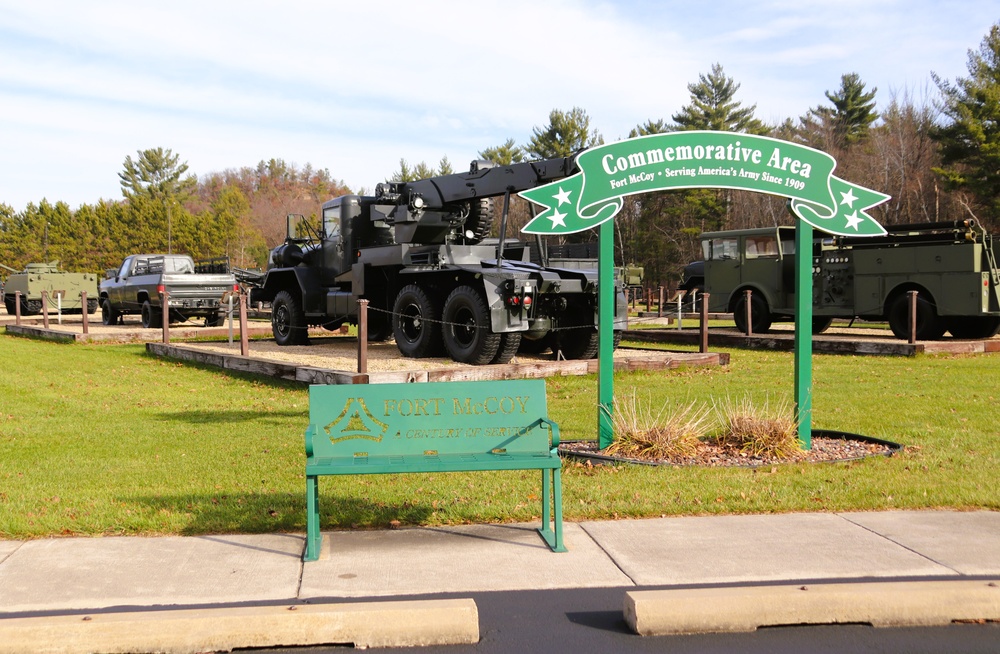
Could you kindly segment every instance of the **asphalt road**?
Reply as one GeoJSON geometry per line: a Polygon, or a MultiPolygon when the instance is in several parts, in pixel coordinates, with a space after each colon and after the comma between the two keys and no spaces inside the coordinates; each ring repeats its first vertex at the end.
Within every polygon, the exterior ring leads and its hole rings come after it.
{"type": "MultiPolygon", "coordinates": [[[[475,600],[479,610],[481,638],[479,644],[429,647],[407,650],[424,654],[483,654],[549,652],[571,652],[575,654],[614,652],[668,652],[672,653],[811,654],[925,654],[995,654],[1000,651],[1000,624],[957,624],[944,627],[907,628],[876,628],[866,625],[839,625],[801,626],[761,629],[752,633],[651,637],[641,637],[631,632],[623,619],[622,606],[627,588],[601,588],[462,594],[475,600]]],[[[283,654],[297,654],[345,651],[337,646],[265,650],[283,654]]],[[[399,649],[370,648],[369,652],[399,653],[399,649]]]]}

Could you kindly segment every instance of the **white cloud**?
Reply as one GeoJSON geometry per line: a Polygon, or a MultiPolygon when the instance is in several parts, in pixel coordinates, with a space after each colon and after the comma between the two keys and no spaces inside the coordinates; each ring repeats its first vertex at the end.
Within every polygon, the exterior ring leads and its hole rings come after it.
{"type": "Polygon", "coordinates": [[[125,156],[149,147],[172,148],[198,175],[252,164],[273,157],[324,168],[354,187],[371,186],[393,172],[400,158],[434,165],[444,155],[459,170],[482,149],[512,138],[523,144],[554,108],[582,107],[608,141],[649,119],[668,118],[690,100],[687,86],[717,62],[741,85],[738,100],[758,106],[758,116],[773,122],[800,115],[839,85],[840,75],[852,71],[880,91],[925,85],[931,69],[951,79],[963,75],[967,49],[976,48],[994,20],[991,3],[888,0],[717,2],[709,6],[638,0],[627,2],[508,0],[340,3],[294,0],[284,3],[180,0],[166,5],[100,0],[83,3],[44,1],[0,4],[0,142],[7,151],[0,168],[0,201],[18,208],[44,197],[77,205],[120,195],[117,176],[125,156]]]}

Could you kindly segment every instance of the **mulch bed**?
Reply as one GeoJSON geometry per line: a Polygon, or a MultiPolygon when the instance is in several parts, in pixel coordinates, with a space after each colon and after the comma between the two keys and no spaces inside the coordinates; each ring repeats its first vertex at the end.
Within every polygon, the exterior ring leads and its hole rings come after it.
{"type": "Polygon", "coordinates": [[[875,456],[891,456],[903,448],[899,444],[869,437],[830,430],[812,430],[811,450],[802,450],[789,457],[754,457],[733,448],[728,448],[709,442],[701,442],[694,455],[660,459],[633,459],[603,454],[599,448],[597,441],[567,441],[560,443],[559,450],[561,454],[590,461],[594,463],[631,463],[645,465],[722,467],[753,467],[770,466],[787,463],[815,463],[849,461],[875,456]]]}

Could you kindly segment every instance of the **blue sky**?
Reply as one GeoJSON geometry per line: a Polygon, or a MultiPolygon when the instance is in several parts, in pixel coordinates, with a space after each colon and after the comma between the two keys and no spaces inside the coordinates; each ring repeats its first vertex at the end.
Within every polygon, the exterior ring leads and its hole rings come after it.
{"type": "Polygon", "coordinates": [[[950,80],[967,75],[967,57],[1000,18],[1000,0],[880,0],[715,2],[519,0],[387,2],[176,0],[170,3],[0,0],[0,202],[21,210],[30,202],[63,200],[73,207],[121,197],[118,175],[126,157],[146,148],[170,148],[199,176],[272,158],[328,170],[355,190],[370,189],[398,169],[400,158],[435,165],[445,155],[459,171],[482,150],[511,138],[523,145],[554,109],[583,108],[607,142],[626,137],[631,128],[650,119],[668,119],[691,99],[687,87],[716,62],[741,86],[737,98],[769,123],[797,117],[827,101],[823,92],[836,90],[844,73],[857,72],[869,88],[877,86],[879,107],[905,92],[921,103],[937,96],[930,71],[950,80]]]}

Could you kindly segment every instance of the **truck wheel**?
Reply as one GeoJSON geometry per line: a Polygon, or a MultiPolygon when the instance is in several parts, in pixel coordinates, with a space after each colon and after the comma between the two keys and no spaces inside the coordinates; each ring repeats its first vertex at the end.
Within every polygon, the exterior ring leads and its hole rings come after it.
{"type": "Polygon", "coordinates": [[[223,325],[225,321],[225,314],[221,312],[213,314],[206,316],[205,321],[205,327],[217,327],[223,325]]]}
{"type": "Polygon", "coordinates": [[[476,365],[490,364],[500,349],[501,334],[492,331],[489,308],[484,298],[472,286],[464,285],[453,290],[446,299],[442,318],[444,342],[447,352],[455,361],[476,365]]]}
{"type": "MultiPolygon", "coordinates": [[[[916,309],[916,340],[938,340],[946,330],[946,323],[937,313],[935,308],[925,292],[919,292],[917,296],[916,309]]],[[[904,293],[897,296],[890,305],[888,316],[888,321],[893,334],[900,340],[909,340],[909,297],[904,293]]]]}
{"type": "MultiPolygon", "coordinates": [[[[754,334],[762,334],[767,333],[772,323],[772,319],[767,302],[760,294],[754,292],[751,296],[751,310],[752,330],[754,334]]],[[[740,290],[733,309],[734,320],[738,331],[745,334],[747,330],[746,317],[746,301],[744,293],[740,290]]]]}
{"type": "Polygon", "coordinates": [[[382,311],[372,311],[369,307],[368,318],[368,342],[383,342],[393,335],[391,317],[389,313],[382,311]]]}
{"type": "Polygon", "coordinates": [[[158,328],[162,326],[162,313],[150,304],[149,299],[143,302],[141,309],[141,323],[144,328],[158,328]]]}
{"type": "Polygon", "coordinates": [[[88,314],[92,314],[96,312],[98,308],[98,303],[97,299],[92,298],[88,298],[87,302],[87,306],[86,310],[88,314]]]}
{"type": "Polygon", "coordinates": [[[554,352],[562,351],[562,356],[569,360],[588,359],[596,358],[599,350],[599,333],[592,325],[579,325],[556,332],[557,336],[557,344],[552,347],[554,352]]]}
{"type": "Polygon", "coordinates": [[[505,364],[510,362],[519,350],[520,345],[522,341],[522,332],[508,332],[501,334],[500,343],[497,353],[490,362],[492,364],[505,364]]]}
{"type": "Polygon", "coordinates": [[[1000,331],[1000,317],[988,316],[958,316],[947,319],[948,330],[953,337],[960,339],[990,339],[1000,331]]]}
{"type": "Polygon", "coordinates": [[[105,298],[101,303],[102,324],[110,326],[117,324],[119,320],[119,313],[113,309],[109,300],[105,298]]]}
{"type": "Polygon", "coordinates": [[[479,242],[489,234],[494,216],[494,201],[492,197],[488,197],[470,201],[470,212],[465,224],[466,244],[474,244],[479,242]]]}
{"type": "Polygon", "coordinates": [[[15,301],[13,296],[4,295],[4,304],[8,315],[15,315],[16,310],[16,306],[15,301]]]}
{"type": "Polygon", "coordinates": [[[816,335],[824,333],[829,329],[833,322],[833,318],[825,317],[814,317],[812,320],[812,334],[816,335]]]}
{"type": "Polygon", "coordinates": [[[441,327],[438,309],[424,290],[415,284],[409,284],[401,289],[394,304],[392,317],[393,333],[399,350],[405,357],[420,358],[435,356],[439,349],[441,341],[441,327]]]}
{"type": "Polygon", "coordinates": [[[540,338],[530,338],[523,333],[519,347],[519,352],[527,354],[541,354],[550,348],[553,340],[551,332],[546,332],[540,338]]]}
{"type": "Polygon", "coordinates": [[[305,319],[305,314],[296,298],[288,291],[279,291],[272,302],[272,332],[276,342],[279,346],[300,345],[308,345],[308,326],[305,319]]]}

